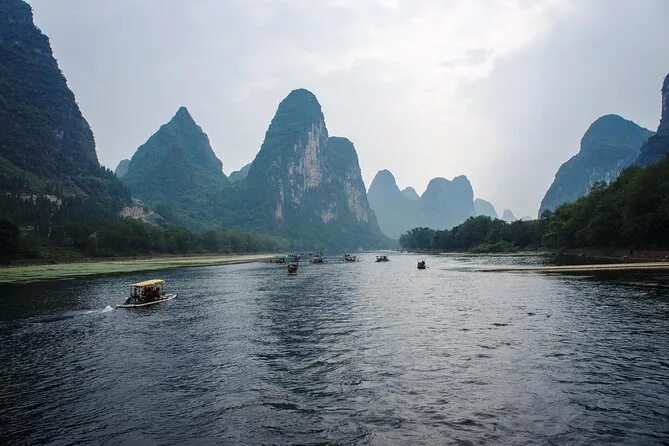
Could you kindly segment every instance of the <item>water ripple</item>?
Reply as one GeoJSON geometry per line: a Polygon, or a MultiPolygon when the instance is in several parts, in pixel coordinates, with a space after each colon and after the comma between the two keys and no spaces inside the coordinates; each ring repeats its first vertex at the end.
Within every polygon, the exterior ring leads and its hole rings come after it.
{"type": "Polygon", "coordinates": [[[600,443],[655,444],[669,441],[669,302],[666,276],[576,276],[476,273],[478,265],[547,264],[541,256],[432,256],[429,271],[415,270],[416,255],[395,255],[388,264],[374,264],[371,256],[362,256],[361,263],[305,266],[296,277],[288,277],[284,268],[261,264],[179,269],[161,272],[180,298],[138,311],[112,310],[128,282],[144,278],[122,276],[3,288],[0,303],[0,443],[38,444],[42,443],[275,444],[485,444],[600,443]]]}

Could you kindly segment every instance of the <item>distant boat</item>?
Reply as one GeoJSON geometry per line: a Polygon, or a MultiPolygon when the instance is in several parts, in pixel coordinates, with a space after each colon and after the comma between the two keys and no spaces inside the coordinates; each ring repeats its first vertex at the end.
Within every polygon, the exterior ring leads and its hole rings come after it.
{"type": "Polygon", "coordinates": [[[349,254],[345,254],[344,256],[344,260],[347,262],[357,262],[357,257],[353,255],[349,254]]]}
{"type": "Polygon", "coordinates": [[[131,294],[122,305],[118,305],[117,308],[126,308],[143,307],[170,300],[176,298],[178,294],[172,293],[165,293],[164,288],[165,281],[161,279],[152,279],[136,283],[130,285],[131,289],[131,294]]]}
{"type": "Polygon", "coordinates": [[[298,270],[298,264],[296,263],[292,263],[288,265],[288,274],[292,275],[297,274],[298,270]]]}
{"type": "Polygon", "coordinates": [[[387,262],[389,261],[389,257],[388,259],[387,255],[378,255],[380,256],[376,256],[376,262],[387,262]]]}
{"type": "Polygon", "coordinates": [[[310,262],[313,264],[324,264],[325,262],[325,260],[323,256],[319,255],[314,255],[316,256],[311,257],[310,262]]]}
{"type": "Polygon", "coordinates": [[[273,257],[275,258],[270,258],[269,262],[281,265],[286,264],[286,257],[273,257]]]}
{"type": "Polygon", "coordinates": [[[427,268],[426,261],[424,260],[419,260],[417,264],[417,268],[420,269],[425,269],[427,268]]]}

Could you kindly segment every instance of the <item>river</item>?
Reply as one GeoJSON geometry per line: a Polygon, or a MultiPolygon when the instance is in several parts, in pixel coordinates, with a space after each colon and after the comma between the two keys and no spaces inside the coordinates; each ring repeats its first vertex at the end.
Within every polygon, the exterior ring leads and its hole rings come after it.
{"type": "Polygon", "coordinates": [[[656,444],[669,442],[669,276],[649,273],[581,275],[478,272],[480,266],[549,264],[550,258],[535,256],[428,256],[428,270],[416,270],[417,255],[391,253],[389,263],[373,263],[373,255],[362,255],[359,264],[304,265],[296,276],[287,276],[285,268],[263,263],[202,267],[0,287],[0,444],[58,444],[81,443],[130,444],[461,444],[656,444]],[[124,300],[129,282],[157,276],[167,280],[169,290],[180,294],[177,299],[140,310],[111,309],[124,300]]]}

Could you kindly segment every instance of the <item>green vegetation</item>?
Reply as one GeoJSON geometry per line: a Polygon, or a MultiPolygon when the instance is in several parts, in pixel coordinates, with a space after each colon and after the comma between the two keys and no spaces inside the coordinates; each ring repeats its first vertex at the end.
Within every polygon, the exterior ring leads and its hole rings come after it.
{"type": "Polygon", "coordinates": [[[79,256],[100,257],[161,254],[231,253],[254,252],[275,252],[290,249],[290,243],[285,239],[256,233],[252,231],[232,229],[214,229],[201,234],[195,234],[182,227],[174,226],[153,226],[130,218],[98,221],[88,219],[68,220],[64,219],[55,204],[38,197],[31,206],[26,202],[26,208],[35,212],[35,219],[29,219],[30,225],[19,225],[7,217],[0,215],[0,261],[8,262],[14,259],[27,259],[60,260],[79,256]],[[43,210],[49,208],[55,212],[40,219],[43,210]]]}
{"type": "Polygon", "coordinates": [[[185,107],[181,107],[170,121],[165,124],[142,145],[137,150],[128,164],[126,173],[121,179],[137,198],[159,212],[170,223],[198,231],[203,231],[217,226],[221,220],[220,215],[214,203],[218,196],[223,195],[227,180],[222,171],[222,163],[216,156],[210,145],[208,137],[195,122],[185,107]]]}
{"type": "Polygon", "coordinates": [[[477,252],[498,252],[541,247],[558,250],[583,247],[602,248],[657,249],[669,247],[669,158],[665,158],[658,163],[645,168],[634,166],[623,171],[619,177],[607,187],[602,184],[595,185],[588,195],[572,203],[562,205],[553,213],[545,211],[539,220],[507,222],[483,216],[474,217],[451,229],[440,231],[427,228],[414,228],[401,236],[400,243],[403,248],[413,250],[465,250],[477,252]]]}
{"type": "Polygon", "coordinates": [[[158,270],[167,268],[200,266],[242,263],[264,260],[270,256],[267,254],[248,254],[244,255],[202,255],[175,257],[156,257],[145,259],[134,259],[83,261],[53,264],[11,266],[0,268],[0,283],[24,283],[37,281],[70,279],[85,276],[158,270]]]}
{"type": "Polygon", "coordinates": [[[302,88],[291,92],[280,104],[265,135],[265,139],[245,178],[234,183],[220,195],[215,207],[221,211],[221,221],[231,222],[233,226],[248,227],[289,238],[301,249],[348,250],[389,246],[392,242],[381,233],[374,215],[369,208],[355,148],[350,140],[339,137],[329,137],[320,104],[312,93],[302,88]]]}

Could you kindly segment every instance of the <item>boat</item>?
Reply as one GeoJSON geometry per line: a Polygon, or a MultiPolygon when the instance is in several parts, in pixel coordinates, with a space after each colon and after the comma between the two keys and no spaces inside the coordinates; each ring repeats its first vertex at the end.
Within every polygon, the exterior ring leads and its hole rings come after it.
{"type": "Polygon", "coordinates": [[[171,300],[177,297],[177,293],[165,293],[164,288],[165,281],[161,279],[152,279],[132,284],[130,284],[131,290],[130,295],[122,305],[118,305],[117,308],[131,308],[147,306],[166,301],[171,300]]]}
{"type": "Polygon", "coordinates": [[[324,257],[320,255],[316,255],[316,256],[311,257],[310,262],[313,264],[324,264],[325,262],[325,261],[324,257]]]}
{"type": "Polygon", "coordinates": [[[376,262],[388,262],[389,260],[389,258],[385,255],[379,255],[377,256],[376,257],[376,262]]]}
{"type": "Polygon", "coordinates": [[[288,265],[288,274],[291,275],[297,274],[298,270],[298,264],[296,263],[292,263],[288,265]]]}
{"type": "Polygon", "coordinates": [[[419,260],[417,264],[417,268],[420,269],[425,269],[427,268],[426,261],[424,260],[419,260]]]}
{"type": "Polygon", "coordinates": [[[357,257],[353,255],[349,254],[345,254],[344,256],[344,260],[347,262],[357,262],[357,257]]]}
{"type": "Polygon", "coordinates": [[[286,257],[280,256],[278,257],[270,258],[269,262],[272,263],[280,265],[282,265],[286,264],[286,257]]]}

